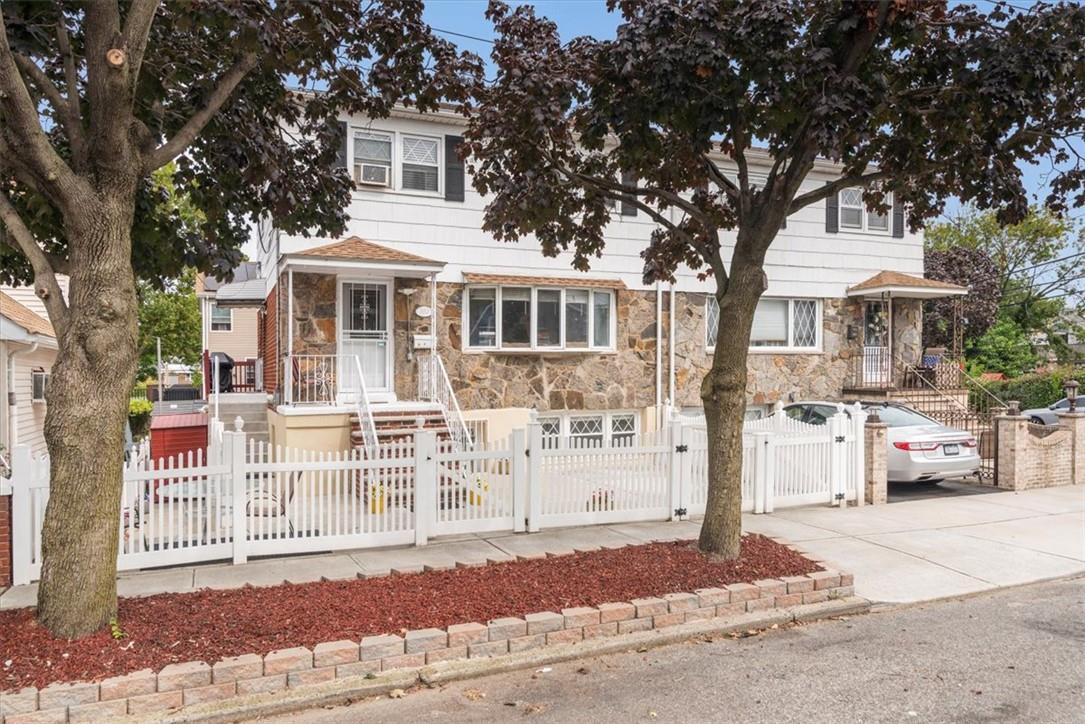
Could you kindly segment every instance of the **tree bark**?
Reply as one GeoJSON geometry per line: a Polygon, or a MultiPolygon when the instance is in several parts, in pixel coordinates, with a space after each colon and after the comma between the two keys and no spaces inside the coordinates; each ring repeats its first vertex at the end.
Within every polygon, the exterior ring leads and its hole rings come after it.
{"type": "Polygon", "coordinates": [[[98,198],[76,219],[66,219],[70,235],[71,267],[68,328],[58,341],[59,350],[46,395],[47,407],[44,434],[50,454],[50,494],[42,531],[43,564],[38,593],[38,618],[54,635],[72,638],[99,631],[117,612],[115,571],[118,546],[125,424],[131,385],[137,366],[137,301],[131,263],[131,235],[134,193],[124,188],[110,198],[98,198]]]}
{"type": "Polygon", "coordinates": [[[743,250],[749,245],[741,230],[732,260],[731,275],[723,292],[717,294],[719,321],[712,366],[702,382],[701,393],[707,424],[708,459],[708,486],[705,515],[698,541],[699,550],[711,556],[730,559],[739,557],[741,536],[742,468],[742,446],[743,424],[746,405],[747,360],[752,321],[757,303],[767,284],[760,260],[750,258],[750,253],[743,250]]]}

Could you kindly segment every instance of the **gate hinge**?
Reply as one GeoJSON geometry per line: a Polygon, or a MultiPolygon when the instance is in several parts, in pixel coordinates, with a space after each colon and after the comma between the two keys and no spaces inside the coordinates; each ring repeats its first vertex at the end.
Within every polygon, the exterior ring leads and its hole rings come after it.
{"type": "Polygon", "coordinates": [[[840,443],[844,442],[846,441],[846,437],[842,435],[839,435],[835,437],[835,442],[840,443]]]}
{"type": "Polygon", "coordinates": [[[526,457],[530,457],[531,450],[529,449],[531,448],[526,448],[524,452],[524,453],[526,457]]]}
{"type": "Polygon", "coordinates": [[[836,501],[844,500],[845,498],[845,493],[836,493],[834,497],[836,501]]]}
{"type": "Polygon", "coordinates": [[[687,509],[683,507],[679,508],[676,508],[674,512],[676,517],[683,517],[687,516],[687,509]]]}
{"type": "Polygon", "coordinates": [[[688,451],[688,445],[682,444],[675,446],[675,451],[679,453],[683,453],[688,451]]]}

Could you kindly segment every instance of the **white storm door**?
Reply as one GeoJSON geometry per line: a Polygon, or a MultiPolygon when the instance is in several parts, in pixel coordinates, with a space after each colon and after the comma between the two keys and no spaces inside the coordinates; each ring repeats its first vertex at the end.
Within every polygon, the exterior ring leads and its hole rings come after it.
{"type": "Polygon", "coordinates": [[[391,328],[390,284],[383,282],[342,282],[340,291],[339,338],[340,361],[339,390],[340,396],[357,399],[359,368],[368,392],[388,392],[391,388],[391,328]]]}

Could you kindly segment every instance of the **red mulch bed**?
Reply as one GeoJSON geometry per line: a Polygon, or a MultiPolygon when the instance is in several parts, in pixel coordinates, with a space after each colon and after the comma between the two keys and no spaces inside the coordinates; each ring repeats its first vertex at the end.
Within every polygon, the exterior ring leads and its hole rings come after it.
{"type": "Polygon", "coordinates": [[[820,567],[790,549],[758,534],[744,535],[740,559],[729,562],[712,561],[699,553],[691,542],[657,543],[548,558],[417,574],[220,591],[213,590],[120,599],[118,619],[127,637],[115,641],[107,630],[75,641],[56,639],[36,623],[32,609],[0,611],[0,692],[64,681],[95,681],[145,668],[157,670],[170,663],[197,660],[213,663],[224,657],[298,646],[310,647],[322,642],[470,622],[485,622],[495,618],[611,602],[817,571],[820,567]]]}

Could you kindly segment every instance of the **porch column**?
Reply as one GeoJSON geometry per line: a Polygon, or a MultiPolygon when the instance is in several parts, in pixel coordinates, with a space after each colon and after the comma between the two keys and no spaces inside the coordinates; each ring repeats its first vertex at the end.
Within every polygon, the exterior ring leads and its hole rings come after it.
{"type": "Polygon", "coordinates": [[[288,357],[293,354],[293,323],[294,319],[293,310],[294,295],[293,274],[293,269],[288,269],[287,310],[287,341],[286,356],[288,357]]]}

